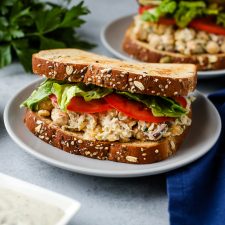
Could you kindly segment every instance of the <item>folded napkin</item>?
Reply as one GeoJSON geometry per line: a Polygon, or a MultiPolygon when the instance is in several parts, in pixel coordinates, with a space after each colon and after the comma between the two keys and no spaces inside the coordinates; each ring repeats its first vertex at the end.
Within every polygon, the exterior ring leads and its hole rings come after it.
{"type": "Polygon", "coordinates": [[[174,171],[167,174],[167,190],[169,201],[170,225],[225,225],[225,90],[223,90],[208,96],[219,111],[222,121],[222,132],[220,138],[212,149],[203,157],[191,164],[180,169],[174,171]]]}

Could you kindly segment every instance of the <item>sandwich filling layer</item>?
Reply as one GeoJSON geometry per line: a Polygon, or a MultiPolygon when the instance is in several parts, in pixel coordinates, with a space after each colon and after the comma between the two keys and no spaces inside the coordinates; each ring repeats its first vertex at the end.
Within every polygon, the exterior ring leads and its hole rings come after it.
{"type": "Polygon", "coordinates": [[[89,86],[79,83],[70,84],[59,82],[52,80],[47,80],[36,90],[32,94],[22,105],[36,112],[41,116],[52,120],[52,124],[58,126],[64,130],[72,132],[81,133],[84,140],[92,140],[128,142],[133,140],[148,141],[159,141],[163,138],[169,136],[177,136],[182,134],[187,126],[191,126],[191,120],[188,115],[191,109],[191,98],[185,97],[168,98],[164,97],[143,95],[126,92],[117,92],[116,90],[101,88],[93,85],[89,86]]]}
{"type": "Polygon", "coordinates": [[[179,53],[187,55],[200,54],[214,54],[225,53],[225,36],[206,32],[207,31],[197,30],[189,27],[179,28],[173,25],[164,24],[149,22],[143,20],[139,14],[134,20],[134,27],[133,31],[135,36],[137,40],[142,41],[148,44],[150,48],[152,48],[161,51],[165,51],[179,53]]]}

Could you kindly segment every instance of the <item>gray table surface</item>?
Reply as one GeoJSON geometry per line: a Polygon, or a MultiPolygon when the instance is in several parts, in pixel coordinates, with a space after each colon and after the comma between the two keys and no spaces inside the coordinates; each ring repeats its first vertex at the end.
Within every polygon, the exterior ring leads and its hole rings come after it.
{"type": "MultiPolygon", "coordinates": [[[[32,157],[17,146],[9,137],[5,129],[3,121],[3,114],[4,108],[8,100],[20,89],[28,84],[32,81],[39,78],[30,74],[25,74],[22,68],[19,64],[15,63],[5,68],[0,70],[0,115],[0,172],[25,180],[29,182],[63,194],[78,200],[82,205],[81,209],[77,215],[71,220],[70,225],[140,225],[154,224],[161,225],[169,224],[168,214],[167,209],[168,205],[166,191],[166,184],[165,175],[161,175],[141,178],[119,179],[93,177],[77,174],[53,167],[32,157]]],[[[88,22],[80,29],[80,34],[98,44],[98,47],[93,50],[94,52],[112,56],[102,45],[100,41],[100,31],[103,26],[110,21],[121,16],[135,12],[137,8],[135,0],[116,0],[112,1],[106,0],[86,0],[85,3],[91,9],[91,14],[85,17],[88,22]]],[[[225,81],[224,77],[219,79],[200,81],[197,88],[205,93],[209,93],[224,87],[225,81]]]]}

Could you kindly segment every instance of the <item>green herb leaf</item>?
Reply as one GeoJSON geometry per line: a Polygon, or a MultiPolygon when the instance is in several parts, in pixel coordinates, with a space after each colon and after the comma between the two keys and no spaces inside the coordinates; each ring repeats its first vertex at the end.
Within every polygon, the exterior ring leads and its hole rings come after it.
{"type": "Polygon", "coordinates": [[[78,48],[89,49],[96,46],[86,41],[77,36],[74,28],[78,28],[86,22],[81,17],[91,12],[84,5],[83,1],[69,9],[66,7],[70,0],[64,1],[63,5],[60,5],[48,2],[44,2],[36,0],[0,0],[0,37],[1,55],[5,55],[1,60],[1,68],[11,62],[13,56],[16,56],[24,66],[25,70],[31,71],[31,54],[42,49],[74,47],[78,48]],[[18,43],[21,43],[20,47],[18,43]]]}
{"type": "Polygon", "coordinates": [[[60,23],[60,27],[66,28],[67,27],[80,27],[85,21],[81,19],[78,18],[79,16],[88,14],[90,12],[87,8],[83,6],[83,1],[76,6],[74,6],[68,11],[66,13],[61,24],[60,23]]]}
{"type": "Polygon", "coordinates": [[[0,46],[0,68],[1,68],[11,63],[12,59],[11,54],[11,49],[10,45],[2,45],[4,46],[0,46]]]}
{"type": "Polygon", "coordinates": [[[29,44],[28,39],[19,39],[12,42],[12,44],[13,48],[17,55],[21,63],[26,71],[31,71],[31,65],[29,61],[27,59],[31,58],[33,53],[34,53],[38,50],[34,49],[30,49],[29,46],[29,44]]]}
{"type": "Polygon", "coordinates": [[[35,22],[36,22],[37,29],[39,33],[40,35],[53,31],[58,28],[61,21],[62,12],[65,10],[58,7],[56,7],[51,10],[41,11],[38,12],[35,17],[38,18],[35,22]]]}
{"type": "Polygon", "coordinates": [[[40,44],[41,49],[45,49],[58,48],[65,48],[66,46],[63,42],[54,40],[54,39],[43,37],[45,36],[40,36],[41,46],[40,44]]]}

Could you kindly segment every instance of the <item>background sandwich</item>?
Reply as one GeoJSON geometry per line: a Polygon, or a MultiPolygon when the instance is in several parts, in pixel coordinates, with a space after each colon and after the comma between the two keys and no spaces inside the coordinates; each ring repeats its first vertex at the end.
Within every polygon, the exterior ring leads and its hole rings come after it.
{"type": "Polygon", "coordinates": [[[124,51],[136,58],[142,61],[149,62],[172,63],[192,63],[196,64],[199,70],[216,70],[225,68],[225,1],[203,1],[167,0],[139,0],[139,15],[135,16],[134,21],[128,29],[125,35],[123,46],[124,51]]]}
{"type": "Polygon", "coordinates": [[[129,63],[74,49],[44,50],[33,55],[33,72],[47,78],[31,95],[22,105],[27,108],[24,121],[29,130],[42,140],[67,152],[98,159],[140,164],[156,162],[167,158],[178,150],[191,124],[191,100],[187,95],[195,89],[196,83],[196,69],[195,65],[129,63]]]}

